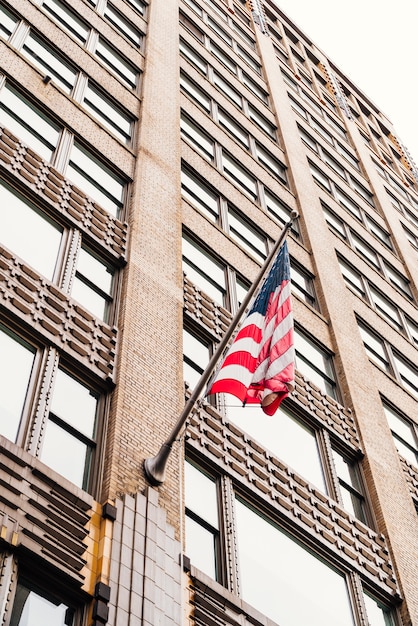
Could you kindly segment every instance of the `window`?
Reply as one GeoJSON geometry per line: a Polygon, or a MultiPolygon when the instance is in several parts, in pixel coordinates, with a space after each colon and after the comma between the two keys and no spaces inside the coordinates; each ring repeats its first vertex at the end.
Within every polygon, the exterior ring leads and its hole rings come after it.
{"type": "Polygon", "coordinates": [[[225,267],[217,261],[207,252],[190,238],[184,235],[183,240],[183,269],[188,278],[204,291],[210,297],[221,305],[225,305],[226,292],[225,267]]]}
{"type": "Polygon", "coordinates": [[[113,269],[107,264],[91,253],[86,248],[81,248],[78,256],[76,273],[71,293],[72,297],[77,300],[91,312],[100,319],[107,321],[108,319],[109,308],[112,301],[111,295],[113,284],[113,269]]]}
{"type": "Polygon", "coordinates": [[[256,142],[256,154],[259,161],[284,184],[287,185],[286,166],[282,163],[263,147],[256,142]]]}
{"type": "Polygon", "coordinates": [[[118,30],[120,34],[124,36],[130,41],[138,47],[141,45],[142,38],[142,34],[132,25],[130,21],[126,19],[123,15],[108,3],[107,3],[105,8],[104,15],[114,27],[118,30]]]}
{"type": "Polygon", "coordinates": [[[1,238],[3,244],[23,259],[37,271],[50,280],[53,279],[61,243],[63,229],[52,221],[32,204],[14,190],[4,183],[0,181],[0,209],[2,228],[1,238]]]}
{"type": "Polygon", "coordinates": [[[35,357],[35,349],[0,324],[0,353],[3,357],[0,361],[0,379],[2,383],[2,392],[0,396],[0,433],[11,441],[16,442],[20,423],[35,357]]]}
{"type": "Polygon", "coordinates": [[[249,134],[246,130],[241,127],[235,120],[226,113],[218,106],[218,119],[220,126],[227,130],[227,132],[240,142],[244,147],[248,149],[250,147],[249,134]]]}
{"type": "Polygon", "coordinates": [[[180,85],[182,90],[207,112],[210,112],[211,108],[211,100],[209,96],[202,90],[192,81],[181,72],[180,81],[180,85]]]}
{"type": "Polygon", "coordinates": [[[119,139],[125,143],[129,143],[131,139],[132,118],[122,111],[118,105],[107,97],[94,85],[89,81],[85,92],[83,104],[86,109],[103,125],[115,135],[119,139]]]}
{"type": "Polygon", "coordinates": [[[218,73],[214,72],[213,75],[213,81],[216,87],[217,87],[222,91],[224,95],[230,99],[233,103],[241,109],[243,108],[243,102],[242,97],[239,92],[234,89],[230,84],[221,77],[218,73]]]}
{"type": "Polygon", "coordinates": [[[44,0],[42,5],[45,10],[56,22],[77,39],[83,43],[86,42],[90,29],[79,17],[60,0],[44,0]]]}
{"type": "Polygon", "coordinates": [[[97,408],[98,404],[98,396],[63,370],[58,368],[53,389],[50,412],[43,439],[40,458],[43,462],[75,484],[84,489],[88,487],[93,454],[95,446],[97,408]]]}
{"type": "Polygon", "coordinates": [[[249,76],[243,72],[242,76],[242,80],[245,85],[253,93],[261,100],[266,104],[268,103],[268,95],[262,87],[257,83],[249,76]]]}
{"type": "MultiPolygon", "coordinates": [[[[279,223],[284,224],[289,221],[290,214],[290,210],[280,199],[275,196],[268,190],[264,188],[264,198],[267,211],[276,218],[279,223]]],[[[292,225],[292,232],[297,233],[299,232],[296,230],[297,226],[293,227],[292,225]]]]}
{"type": "Polygon", "coordinates": [[[72,91],[78,71],[57,51],[44,42],[41,38],[31,32],[23,45],[22,51],[25,56],[39,69],[62,89],[68,94],[72,91]]]}
{"type": "Polygon", "coordinates": [[[240,165],[238,164],[236,160],[231,157],[224,151],[222,157],[222,161],[224,172],[234,181],[235,181],[244,192],[255,200],[258,195],[257,182],[255,178],[240,165]]]}
{"type": "Polygon", "coordinates": [[[183,375],[185,382],[193,388],[195,387],[207,365],[208,364],[210,355],[209,350],[209,344],[202,339],[185,328],[183,331],[183,375]]]}
{"type": "Polygon", "coordinates": [[[295,294],[312,307],[317,308],[317,303],[313,283],[313,277],[305,271],[306,270],[291,260],[291,289],[293,294],[295,294]]]}
{"type": "Polygon", "coordinates": [[[198,151],[203,157],[210,161],[214,160],[214,142],[208,134],[201,130],[201,128],[194,123],[187,115],[182,112],[181,114],[180,127],[182,136],[188,140],[198,151]]]}
{"type": "Polygon", "coordinates": [[[180,38],[180,51],[184,57],[186,57],[194,66],[196,68],[204,74],[206,75],[208,65],[204,59],[190,46],[184,40],[180,38]]]}
{"type": "Polygon", "coordinates": [[[219,196],[206,185],[198,176],[193,174],[183,166],[181,173],[181,187],[183,197],[187,199],[198,209],[214,222],[217,222],[219,215],[219,196]]]}
{"type": "Polygon", "coordinates": [[[328,492],[325,482],[321,459],[314,429],[306,424],[282,404],[279,408],[274,419],[270,419],[264,415],[258,405],[241,406],[236,398],[223,393],[227,417],[264,447],[272,452],[298,473],[324,493],[328,492]]]}
{"type": "Polygon", "coordinates": [[[299,626],[306,623],[312,626],[335,626],[335,616],[338,615],[338,626],[355,626],[345,577],[320,559],[268,519],[256,511],[238,496],[234,499],[237,521],[237,538],[241,588],[244,601],[248,602],[279,624],[290,626],[299,626]]]}
{"type": "Polygon", "coordinates": [[[413,424],[405,417],[386,403],[383,403],[383,407],[389,426],[390,426],[396,447],[401,456],[416,467],[418,467],[418,442],[416,430],[413,424]]]}
{"type": "Polygon", "coordinates": [[[229,233],[239,244],[259,261],[263,262],[267,256],[266,249],[267,243],[266,236],[260,232],[252,225],[237,211],[233,207],[228,207],[228,215],[229,233]]]}
{"type": "Polygon", "coordinates": [[[47,624],[50,626],[73,626],[74,622],[75,609],[65,603],[50,590],[47,591],[40,588],[38,584],[34,584],[21,578],[17,584],[12,613],[10,620],[10,626],[35,626],[41,623],[47,624]]]}
{"type": "Polygon", "coordinates": [[[95,50],[96,55],[108,69],[109,69],[129,87],[133,90],[136,86],[138,73],[138,70],[117,51],[99,36],[95,50]]]}
{"type": "Polygon", "coordinates": [[[296,367],[306,378],[314,383],[326,394],[337,400],[337,394],[335,378],[331,355],[302,333],[299,329],[295,328],[294,339],[295,339],[296,367]]]}
{"type": "Polygon", "coordinates": [[[249,104],[248,105],[248,110],[250,119],[272,138],[276,140],[276,126],[271,122],[264,117],[256,108],[249,104]]]}
{"type": "Polygon", "coordinates": [[[66,175],[73,182],[83,191],[89,195],[111,214],[118,217],[123,204],[123,199],[125,183],[122,179],[115,174],[105,165],[97,160],[88,150],[83,147],[76,141],[72,149],[66,175]]]}
{"type": "Polygon", "coordinates": [[[338,479],[340,494],[344,508],[355,517],[365,523],[368,524],[365,507],[365,499],[362,491],[362,487],[359,475],[359,469],[357,464],[350,461],[333,448],[332,451],[333,460],[338,479]]]}
{"type": "Polygon", "coordinates": [[[389,344],[359,321],[358,323],[360,332],[369,358],[391,375],[408,391],[415,397],[418,397],[418,371],[416,367],[402,356],[389,344]]]}
{"type": "Polygon", "coordinates": [[[55,123],[10,85],[7,83],[0,92],[0,108],[2,111],[2,122],[9,130],[47,161],[51,161],[53,153],[55,149],[60,131],[59,126],[55,123]]]}
{"type": "Polygon", "coordinates": [[[385,347],[384,342],[364,326],[359,324],[359,329],[367,354],[372,361],[381,367],[387,372],[391,371],[390,365],[385,347]]]}
{"type": "Polygon", "coordinates": [[[371,626],[394,626],[394,622],[392,613],[388,607],[377,600],[363,590],[363,600],[365,604],[368,623],[371,626]]]}
{"type": "Polygon", "coordinates": [[[210,40],[210,49],[213,55],[224,65],[233,73],[236,75],[237,73],[237,64],[227,55],[215,44],[210,40]]]}
{"type": "Polygon", "coordinates": [[[0,36],[6,39],[10,37],[19,21],[15,16],[4,7],[0,5],[0,36]]]}
{"type": "Polygon", "coordinates": [[[193,565],[215,580],[219,580],[220,575],[219,554],[219,524],[217,504],[217,485],[214,479],[190,462],[185,461],[185,490],[186,518],[185,525],[186,553],[193,565]]]}

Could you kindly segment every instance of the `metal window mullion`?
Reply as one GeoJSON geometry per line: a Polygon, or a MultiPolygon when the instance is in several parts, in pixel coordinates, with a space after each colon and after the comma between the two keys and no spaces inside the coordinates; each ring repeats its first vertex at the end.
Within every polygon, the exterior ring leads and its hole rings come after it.
{"type": "Polygon", "coordinates": [[[66,293],[70,295],[76,272],[77,261],[81,245],[81,232],[72,228],[69,233],[68,240],[66,248],[62,274],[60,284],[60,288],[66,293]]]}
{"type": "Polygon", "coordinates": [[[30,25],[23,21],[21,21],[17,26],[12,34],[9,39],[9,44],[16,48],[17,50],[21,49],[30,31],[30,25]]]}
{"type": "Polygon", "coordinates": [[[63,128],[60,134],[53,157],[52,165],[62,174],[64,174],[70,158],[70,154],[73,146],[74,139],[74,135],[67,128],[63,128]]]}
{"type": "Polygon", "coordinates": [[[27,430],[25,448],[27,451],[35,456],[39,456],[42,446],[42,438],[45,433],[45,428],[48,417],[52,396],[51,391],[58,367],[59,359],[58,351],[52,347],[48,347],[43,354],[38,379],[38,386],[36,400],[33,411],[33,418],[27,430]]]}
{"type": "Polygon", "coordinates": [[[220,517],[221,523],[221,529],[224,552],[226,556],[225,570],[225,585],[229,591],[239,596],[240,594],[239,568],[238,549],[236,538],[236,522],[234,502],[235,496],[232,479],[223,473],[220,481],[221,497],[221,502],[222,508],[220,517]]]}

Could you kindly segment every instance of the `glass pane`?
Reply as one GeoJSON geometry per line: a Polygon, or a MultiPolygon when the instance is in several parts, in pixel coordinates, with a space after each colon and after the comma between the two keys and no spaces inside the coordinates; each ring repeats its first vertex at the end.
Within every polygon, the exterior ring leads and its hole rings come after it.
{"type": "Polygon", "coordinates": [[[31,33],[23,46],[22,51],[40,70],[51,77],[54,82],[68,94],[70,93],[73,87],[77,73],[77,71],[71,68],[57,52],[51,48],[40,39],[31,33]]]}
{"type": "Polygon", "coordinates": [[[363,591],[363,597],[366,608],[367,617],[369,626],[393,626],[394,624],[393,618],[388,608],[383,606],[376,600],[363,591]]]}
{"type": "Polygon", "coordinates": [[[214,141],[186,116],[182,114],[181,117],[180,126],[182,135],[190,141],[202,156],[209,160],[213,160],[214,156],[214,141]]]}
{"type": "Polygon", "coordinates": [[[183,371],[184,380],[193,387],[195,386],[209,361],[209,349],[207,345],[184,328],[183,335],[183,352],[184,356],[183,371]]]}
{"type": "Polygon", "coordinates": [[[2,243],[48,279],[52,280],[62,237],[62,229],[50,221],[25,200],[0,182],[0,212],[2,228],[1,237],[2,243]]]}
{"type": "Polygon", "coordinates": [[[77,275],[74,280],[71,293],[71,297],[78,301],[79,303],[98,318],[106,321],[107,299],[88,285],[77,275]]]}
{"type": "Polygon", "coordinates": [[[215,539],[213,534],[193,519],[186,515],[185,522],[186,554],[190,559],[192,564],[200,570],[212,578],[216,579],[215,539]]]}
{"type": "Polygon", "coordinates": [[[97,397],[93,396],[89,389],[71,377],[62,370],[58,369],[54,386],[51,407],[51,412],[90,438],[94,437],[95,431],[95,423],[97,404],[97,397]]]}
{"type": "Polygon", "coordinates": [[[16,441],[21,416],[26,396],[29,381],[33,365],[35,350],[28,345],[20,341],[0,327],[0,353],[2,357],[0,361],[0,377],[2,388],[2,392],[0,395],[0,433],[7,438],[13,441],[16,441]]]}
{"type": "Polygon", "coordinates": [[[83,248],[81,248],[77,262],[77,271],[87,278],[98,287],[107,294],[110,294],[112,285],[113,274],[107,265],[88,252],[83,248]]]}
{"type": "Polygon", "coordinates": [[[47,161],[51,160],[53,152],[57,143],[58,137],[60,131],[58,126],[51,121],[24,97],[6,84],[0,93],[0,104],[2,123],[20,139],[47,161]]]}
{"type": "Polygon", "coordinates": [[[183,265],[184,270],[189,279],[202,289],[208,295],[221,304],[223,304],[225,289],[225,281],[224,268],[213,260],[207,253],[195,244],[185,238],[183,240],[183,252],[184,256],[183,265]]]}
{"type": "Polygon", "coordinates": [[[247,148],[249,147],[249,139],[248,132],[243,129],[228,115],[224,113],[222,109],[218,108],[218,114],[219,124],[225,128],[231,135],[247,148]]]}
{"type": "Polygon", "coordinates": [[[206,187],[201,181],[186,170],[182,170],[181,175],[182,191],[182,195],[189,200],[192,204],[206,215],[213,221],[217,221],[219,209],[218,206],[218,196],[206,187]]]}
{"type": "Polygon", "coordinates": [[[191,463],[186,461],[185,464],[185,497],[186,507],[211,525],[214,529],[218,529],[219,525],[218,518],[217,493],[216,481],[201,471],[191,463]]]}
{"type": "Polygon", "coordinates": [[[326,493],[326,488],[318,448],[314,431],[301,422],[281,405],[274,416],[270,417],[264,414],[260,408],[251,406],[242,407],[235,397],[225,394],[225,401],[228,418],[257,441],[280,458],[300,475],[326,493]]]}
{"type": "Polygon", "coordinates": [[[68,606],[57,602],[55,598],[50,600],[30,589],[19,582],[17,589],[10,623],[10,626],[71,626],[73,621],[69,616],[68,606]]]}
{"type": "Polygon", "coordinates": [[[75,143],[72,150],[69,164],[67,168],[67,176],[73,182],[83,191],[90,196],[112,215],[117,216],[122,205],[124,186],[123,181],[115,175],[104,165],[100,163],[95,159],[84,149],[75,143]]]}
{"type": "Polygon", "coordinates": [[[410,391],[414,396],[418,397],[418,375],[417,370],[414,369],[412,365],[410,365],[405,361],[396,355],[393,355],[395,365],[402,383],[404,387],[410,391]]]}
{"type": "Polygon", "coordinates": [[[279,624],[286,626],[353,626],[354,622],[346,584],[344,577],[323,562],[273,524],[262,517],[236,498],[235,503],[237,522],[238,553],[240,569],[240,579],[243,599],[251,604],[279,624]]]}
{"type": "Polygon", "coordinates": [[[61,25],[71,34],[81,41],[85,43],[90,28],[83,22],[69,9],[59,0],[44,0],[43,5],[44,9],[61,25]]]}
{"type": "Polygon", "coordinates": [[[266,258],[266,238],[261,235],[254,229],[232,209],[229,209],[228,218],[230,235],[235,239],[249,252],[259,260],[262,261],[266,258]]]}
{"type": "Polygon", "coordinates": [[[210,113],[211,101],[208,95],[200,89],[191,81],[182,74],[180,78],[180,85],[183,91],[184,91],[205,110],[210,113]]]}
{"type": "Polygon", "coordinates": [[[98,58],[113,72],[126,83],[129,87],[134,88],[136,85],[138,70],[121,56],[119,53],[106,43],[103,39],[99,38],[96,48],[95,53],[98,58]]]}
{"type": "Polygon", "coordinates": [[[18,21],[6,8],[0,6],[0,36],[5,37],[7,40],[12,33],[18,21]]]}
{"type": "Polygon", "coordinates": [[[85,480],[86,462],[89,455],[89,449],[87,445],[79,440],[56,424],[49,419],[46,426],[40,459],[47,465],[73,483],[81,488],[85,487],[85,480]]]}
{"type": "Polygon", "coordinates": [[[104,14],[107,19],[111,22],[120,33],[129,39],[138,46],[141,44],[141,40],[142,38],[140,32],[132,26],[128,20],[124,18],[121,14],[108,4],[106,7],[104,14]]]}
{"type": "Polygon", "coordinates": [[[256,179],[253,177],[233,159],[231,158],[224,151],[222,158],[224,172],[230,176],[235,182],[237,182],[241,189],[250,194],[254,199],[257,198],[257,186],[256,179]]]}
{"type": "Polygon", "coordinates": [[[120,110],[117,104],[108,99],[93,86],[89,82],[85,95],[83,104],[85,108],[109,130],[125,143],[130,142],[132,120],[120,110]]]}

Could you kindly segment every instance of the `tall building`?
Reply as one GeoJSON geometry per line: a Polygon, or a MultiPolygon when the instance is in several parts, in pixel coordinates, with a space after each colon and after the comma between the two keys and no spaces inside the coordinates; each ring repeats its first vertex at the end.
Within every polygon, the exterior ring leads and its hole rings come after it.
{"type": "Polygon", "coordinates": [[[270,0],[0,0],[0,449],[0,622],[6,626],[418,626],[418,417],[417,319],[418,169],[384,113],[270,0]],[[201,396],[171,448],[163,481],[148,481],[143,466],[167,439],[198,379],[293,210],[299,214],[288,231],[295,327],[296,387],[272,417],[227,395],[201,396]]]}

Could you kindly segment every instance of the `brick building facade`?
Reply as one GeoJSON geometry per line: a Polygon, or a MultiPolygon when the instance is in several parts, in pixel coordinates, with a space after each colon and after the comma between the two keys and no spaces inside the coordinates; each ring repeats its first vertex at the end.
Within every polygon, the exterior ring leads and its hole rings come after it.
{"type": "Polygon", "coordinates": [[[388,119],[271,0],[74,0],[0,0],[0,350],[2,355],[0,413],[0,619],[5,626],[193,625],[254,626],[413,626],[418,625],[418,421],[417,317],[418,169],[388,119]],[[299,213],[287,237],[291,260],[296,359],[296,386],[273,419],[224,395],[198,401],[171,452],[164,482],[156,487],[147,482],[142,463],[158,451],[271,248],[294,209],[299,213]]]}

